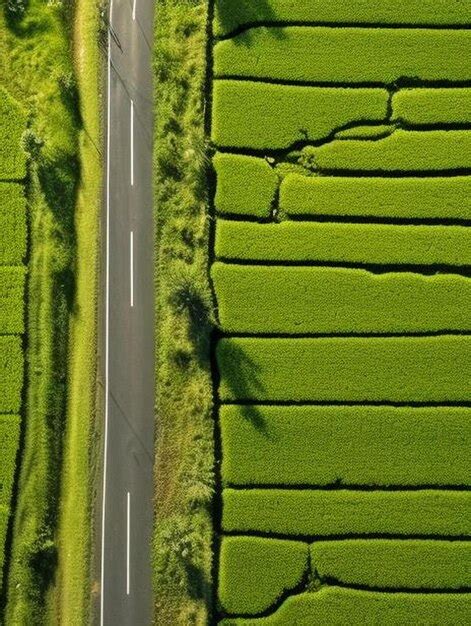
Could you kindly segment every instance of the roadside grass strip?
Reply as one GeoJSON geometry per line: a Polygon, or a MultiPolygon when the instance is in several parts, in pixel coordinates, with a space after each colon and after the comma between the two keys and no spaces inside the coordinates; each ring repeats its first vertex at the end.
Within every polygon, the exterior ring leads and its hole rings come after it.
{"type": "Polygon", "coordinates": [[[220,80],[213,83],[212,130],[212,138],[217,146],[229,148],[264,149],[280,149],[287,148],[298,142],[316,141],[325,138],[335,131],[352,122],[373,121],[383,122],[387,115],[388,94],[385,89],[318,87],[265,84],[254,82],[220,80]]]}
{"type": "Polygon", "coordinates": [[[261,217],[268,217],[274,200],[279,180],[277,175],[265,159],[248,156],[223,153],[216,153],[212,161],[217,177],[216,191],[214,200],[216,211],[221,214],[228,214],[251,215],[261,217]]]}
{"type": "Polygon", "coordinates": [[[17,336],[0,336],[0,413],[18,413],[20,409],[23,383],[24,356],[23,355],[21,337],[17,336]]]}
{"type": "Polygon", "coordinates": [[[0,180],[4,180],[23,179],[26,175],[26,155],[21,146],[21,140],[26,124],[26,117],[25,113],[17,102],[7,92],[4,88],[0,86],[0,180]]]}
{"type": "Polygon", "coordinates": [[[322,267],[250,266],[214,263],[211,271],[218,307],[219,324],[223,332],[239,334],[282,334],[363,333],[455,331],[471,331],[471,279],[455,274],[437,274],[429,276],[410,272],[395,272],[376,274],[366,270],[322,267]]]}
{"type": "Polygon", "coordinates": [[[216,224],[215,249],[217,257],[226,261],[252,261],[261,263],[286,262],[306,263],[313,262],[356,263],[360,265],[412,265],[469,266],[471,262],[471,233],[469,228],[462,226],[381,224],[328,222],[304,222],[284,221],[280,223],[259,223],[218,219],[216,224]]]}
{"type": "Polygon", "coordinates": [[[359,177],[313,176],[309,177],[294,173],[286,176],[281,183],[280,192],[280,209],[290,215],[313,215],[357,216],[374,218],[423,219],[471,219],[471,177],[466,176],[434,177],[359,177]]]}
{"type": "MultiPolygon", "coordinates": [[[[17,415],[0,415],[0,454],[1,458],[0,469],[0,509],[3,507],[7,508],[10,506],[14,475],[15,477],[16,461],[19,443],[20,429],[20,417],[17,415]]],[[[0,543],[1,548],[0,553],[3,549],[3,544],[0,543]]]]}
{"type": "Polygon", "coordinates": [[[436,337],[344,337],[322,338],[223,338],[217,343],[216,354],[220,377],[219,395],[222,402],[247,401],[292,402],[318,401],[323,402],[465,402],[471,400],[469,373],[471,361],[471,336],[444,335],[436,337]]]}
{"type": "Polygon", "coordinates": [[[452,130],[408,131],[399,129],[389,136],[376,141],[354,140],[335,140],[318,147],[307,147],[305,152],[313,157],[317,169],[327,171],[340,170],[369,172],[373,171],[384,172],[393,171],[402,173],[406,172],[442,170],[469,170],[471,166],[471,132],[462,130],[452,130]]]}
{"type": "Polygon", "coordinates": [[[420,88],[400,90],[394,94],[392,101],[393,120],[401,120],[410,124],[435,124],[439,123],[450,124],[457,124],[462,123],[471,124],[471,88],[456,88],[434,89],[420,88]]]}
{"type": "Polygon", "coordinates": [[[24,332],[24,299],[26,272],[26,268],[22,266],[14,267],[10,267],[0,266],[0,335],[11,334],[20,334],[24,332]]]}
{"type": "Polygon", "coordinates": [[[253,537],[223,537],[220,550],[219,600],[223,611],[233,614],[252,614],[261,613],[272,605],[287,591],[294,588],[300,583],[307,568],[309,547],[305,543],[253,537]]]}
{"type": "Polygon", "coordinates": [[[469,450],[471,446],[471,409],[459,407],[325,406],[269,406],[223,405],[220,410],[220,422],[222,446],[222,484],[241,487],[254,485],[275,486],[373,486],[377,487],[402,486],[456,486],[469,485],[469,450]]]}
{"type": "Polygon", "coordinates": [[[373,588],[419,590],[450,590],[471,589],[471,541],[393,539],[353,539],[338,541],[315,542],[310,547],[312,569],[320,578],[339,582],[346,585],[355,585],[373,588]]]}
{"type": "Polygon", "coordinates": [[[369,0],[356,0],[353,6],[346,0],[265,0],[258,2],[247,0],[238,1],[230,0],[219,0],[215,3],[214,36],[224,36],[245,25],[254,25],[258,23],[272,23],[294,22],[343,24],[347,23],[358,24],[362,23],[436,25],[467,25],[471,20],[471,8],[460,0],[409,0],[406,4],[401,0],[377,0],[373,3],[369,0]]]}
{"type": "Polygon", "coordinates": [[[278,626],[319,624],[333,626],[342,626],[350,624],[401,626],[412,624],[424,626],[455,626],[459,624],[468,624],[471,620],[471,594],[451,593],[386,593],[334,587],[325,587],[315,592],[309,592],[289,597],[273,614],[258,618],[229,618],[220,622],[221,626],[243,626],[274,625],[278,626]]]}
{"type": "Polygon", "coordinates": [[[286,27],[255,27],[227,40],[217,42],[214,47],[214,77],[250,77],[281,81],[304,82],[366,83],[391,84],[401,79],[410,79],[414,81],[468,81],[471,77],[471,67],[469,61],[469,51],[471,44],[471,31],[465,29],[459,30],[413,29],[364,28],[290,26],[286,27]]]}
{"type": "Polygon", "coordinates": [[[436,489],[401,490],[309,489],[274,489],[256,488],[242,489],[224,488],[222,494],[222,532],[254,532],[284,536],[320,537],[389,535],[406,536],[428,536],[432,538],[440,535],[459,538],[471,536],[471,492],[465,491],[436,489]]]}
{"type": "Polygon", "coordinates": [[[16,265],[21,263],[26,253],[26,242],[27,238],[26,229],[26,200],[24,194],[24,188],[22,184],[0,182],[0,265],[16,265]]]}

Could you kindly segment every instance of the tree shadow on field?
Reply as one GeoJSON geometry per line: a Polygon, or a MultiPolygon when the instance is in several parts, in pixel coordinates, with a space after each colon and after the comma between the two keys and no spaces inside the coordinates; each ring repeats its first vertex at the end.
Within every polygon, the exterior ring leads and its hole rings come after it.
{"type": "MultiPolygon", "coordinates": [[[[235,34],[246,26],[255,25],[258,23],[277,23],[277,16],[268,0],[216,0],[215,7],[215,17],[219,25],[219,31],[226,37],[233,33],[235,34]]],[[[253,31],[248,28],[232,40],[237,45],[251,45],[253,37],[253,31]]],[[[276,38],[285,38],[281,23],[278,28],[272,28],[268,31],[276,38]]]]}
{"type": "Polygon", "coordinates": [[[225,386],[226,394],[234,403],[238,404],[242,417],[251,423],[257,431],[268,435],[266,422],[257,404],[252,403],[258,394],[264,391],[264,386],[261,379],[260,368],[235,339],[226,339],[223,344],[219,343],[217,350],[218,371],[221,375],[221,383],[225,386]]]}

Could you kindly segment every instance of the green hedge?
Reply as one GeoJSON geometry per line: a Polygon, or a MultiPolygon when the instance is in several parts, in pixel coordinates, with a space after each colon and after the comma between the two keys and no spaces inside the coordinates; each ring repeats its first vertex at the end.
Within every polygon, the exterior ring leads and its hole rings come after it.
{"type": "Polygon", "coordinates": [[[285,535],[321,536],[385,534],[402,535],[422,535],[471,536],[471,492],[465,491],[428,490],[404,491],[372,491],[336,489],[320,490],[259,489],[253,488],[247,490],[225,488],[222,495],[222,531],[248,532],[253,531],[285,535]]]}
{"type": "Polygon", "coordinates": [[[280,190],[280,207],[284,212],[294,215],[328,215],[412,218],[450,218],[471,219],[471,179],[465,176],[424,178],[412,177],[396,178],[376,177],[340,177],[318,176],[308,177],[297,174],[289,174],[283,180],[280,190]]]}
{"type": "Polygon", "coordinates": [[[262,612],[272,606],[284,592],[293,588],[300,582],[307,567],[309,545],[300,542],[252,537],[223,537],[221,544],[219,558],[219,600],[225,612],[235,614],[256,614],[262,612]]]}
{"type": "Polygon", "coordinates": [[[471,119],[471,88],[458,88],[432,89],[422,88],[401,90],[394,94],[392,102],[393,110],[393,119],[400,119],[412,124],[457,123],[468,123],[471,119]]]}
{"type": "Polygon", "coordinates": [[[0,336],[0,412],[5,413],[16,413],[20,410],[23,382],[23,352],[22,348],[21,337],[17,336],[0,336]]]}
{"type": "Polygon", "coordinates": [[[219,324],[224,332],[244,334],[289,334],[393,332],[454,331],[471,330],[471,279],[455,274],[437,274],[430,276],[408,272],[396,272],[376,274],[360,269],[319,267],[249,266],[214,263],[211,270],[218,307],[219,324]]]}
{"type": "Polygon", "coordinates": [[[213,165],[216,171],[217,181],[216,191],[214,200],[216,211],[223,214],[247,214],[265,217],[269,215],[278,185],[278,177],[265,159],[257,158],[248,156],[223,153],[217,153],[213,159],[213,165]]]}
{"type": "Polygon", "coordinates": [[[222,480],[230,485],[371,485],[375,486],[432,485],[470,485],[469,468],[469,451],[471,447],[471,409],[456,407],[429,407],[423,408],[375,406],[255,406],[225,405],[220,408],[220,422],[222,442],[222,480]]]}
{"type": "Polygon", "coordinates": [[[335,140],[316,148],[307,147],[306,152],[314,157],[317,168],[321,170],[384,171],[425,171],[460,168],[465,169],[471,168],[471,135],[470,131],[456,130],[410,131],[398,130],[391,135],[376,141],[354,140],[335,140]]]}
{"type": "Polygon", "coordinates": [[[0,86],[0,180],[17,179],[23,179],[26,175],[26,155],[21,145],[21,139],[26,126],[26,117],[24,112],[16,101],[8,94],[4,88],[0,86]]]}
{"type": "Polygon", "coordinates": [[[449,589],[471,588],[471,542],[443,540],[379,539],[354,539],[337,541],[317,542],[310,546],[311,562],[312,568],[322,578],[333,579],[347,585],[359,585],[376,588],[429,589],[440,590],[449,589]]]}
{"type": "Polygon", "coordinates": [[[24,332],[24,296],[26,272],[26,268],[22,266],[10,267],[0,266],[0,335],[9,334],[19,334],[24,332]]]}
{"type": "Polygon", "coordinates": [[[469,228],[463,226],[370,224],[358,223],[314,222],[289,222],[259,224],[254,222],[232,221],[219,219],[216,225],[215,249],[217,257],[227,260],[277,261],[281,263],[285,261],[318,261],[379,264],[452,265],[469,265],[471,261],[471,233],[469,228]]]}
{"type": "Polygon", "coordinates": [[[286,22],[290,21],[320,23],[353,23],[406,24],[468,24],[471,20],[470,6],[459,0],[408,0],[406,4],[401,0],[355,0],[354,4],[345,0],[216,0],[215,7],[214,32],[216,36],[226,35],[242,25],[264,22],[286,22]]]}
{"type": "Polygon", "coordinates": [[[392,83],[404,77],[416,80],[429,81],[445,80],[450,81],[465,81],[471,78],[469,51],[471,44],[471,32],[467,30],[408,29],[323,27],[292,26],[288,27],[253,28],[231,39],[218,42],[214,48],[214,73],[216,77],[253,77],[292,81],[351,83],[373,82],[378,83],[392,83]]]}
{"type": "Polygon", "coordinates": [[[230,618],[219,623],[225,626],[255,626],[274,625],[279,626],[298,625],[309,626],[313,625],[332,626],[360,625],[369,626],[403,626],[411,624],[425,626],[454,626],[468,624],[471,620],[471,594],[451,593],[447,594],[435,593],[388,593],[364,591],[334,587],[326,587],[316,592],[305,593],[289,597],[276,612],[266,617],[256,619],[230,618]]]}
{"type": "Polygon", "coordinates": [[[352,337],[279,339],[253,338],[226,338],[219,341],[217,347],[217,361],[221,378],[219,393],[222,401],[252,400],[261,401],[341,401],[450,402],[471,400],[471,389],[469,385],[469,371],[471,363],[471,335],[463,336],[446,335],[435,337],[352,337]]]}
{"type": "Polygon", "coordinates": [[[20,417],[16,415],[0,415],[0,454],[1,458],[0,469],[0,506],[10,507],[12,488],[16,465],[16,458],[19,444],[20,426],[20,417]]]}
{"type": "Polygon", "coordinates": [[[0,182],[0,265],[15,265],[21,263],[26,253],[26,202],[23,185],[15,183],[4,183],[0,182]]]}
{"type": "Polygon", "coordinates": [[[383,121],[387,114],[388,91],[381,89],[370,89],[316,88],[312,87],[266,84],[251,82],[221,80],[213,82],[212,139],[219,146],[238,148],[263,149],[277,149],[286,148],[297,142],[324,138],[337,129],[353,121],[383,121]]]}

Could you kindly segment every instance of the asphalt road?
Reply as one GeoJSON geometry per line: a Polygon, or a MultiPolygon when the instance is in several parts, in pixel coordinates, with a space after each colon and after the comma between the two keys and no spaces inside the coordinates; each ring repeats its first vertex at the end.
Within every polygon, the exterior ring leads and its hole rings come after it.
{"type": "Polygon", "coordinates": [[[101,531],[100,536],[101,546],[100,624],[144,626],[151,623],[152,605],[150,549],[153,508],[154,395],[154,334],[152,164],[152,93],[151,50],[154,3],[150,0],[111,0],[108,50],[106,114],[107,136],[105,207],[103,226],[104,245],[103,318],[105,416],[101,531]]]}

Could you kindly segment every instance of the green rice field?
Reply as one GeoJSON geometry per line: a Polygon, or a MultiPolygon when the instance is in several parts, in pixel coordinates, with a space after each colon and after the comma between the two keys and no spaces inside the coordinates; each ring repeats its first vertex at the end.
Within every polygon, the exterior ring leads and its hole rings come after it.
{"type": "Polygon", "coordinates": [[[471,443],[471,229],[471,66],[469,62],[471,6],[458,0],[393,1],[277,0],[249,1],[215,0],[213,22],[211,136],[213,147],[213,260],[210,271],[218,323],[213,352],[217,392],[218,482],[216,620],[225,625],[359,624],[454,626],[471,622],[471,501],[469,459],[471,443]]]}
{"type": "Polygon", "coordinates": [[[16,101],[0,86],[0,459],[0,597],[2,592],[2,576],[4,572],[6,540],[11,521],[11,508],[14,483],[17,473],[17,461],[20,438],[24,367],[24,356],[22,335],[25,329],[24,315],[25,301],[26,268],[23,264],[26,253],[27,240],[26,219],[26,204],[23,181],[26,174],[26,156],[21,145],[21,139],[26,127],[26,116],[16,101]]]}

